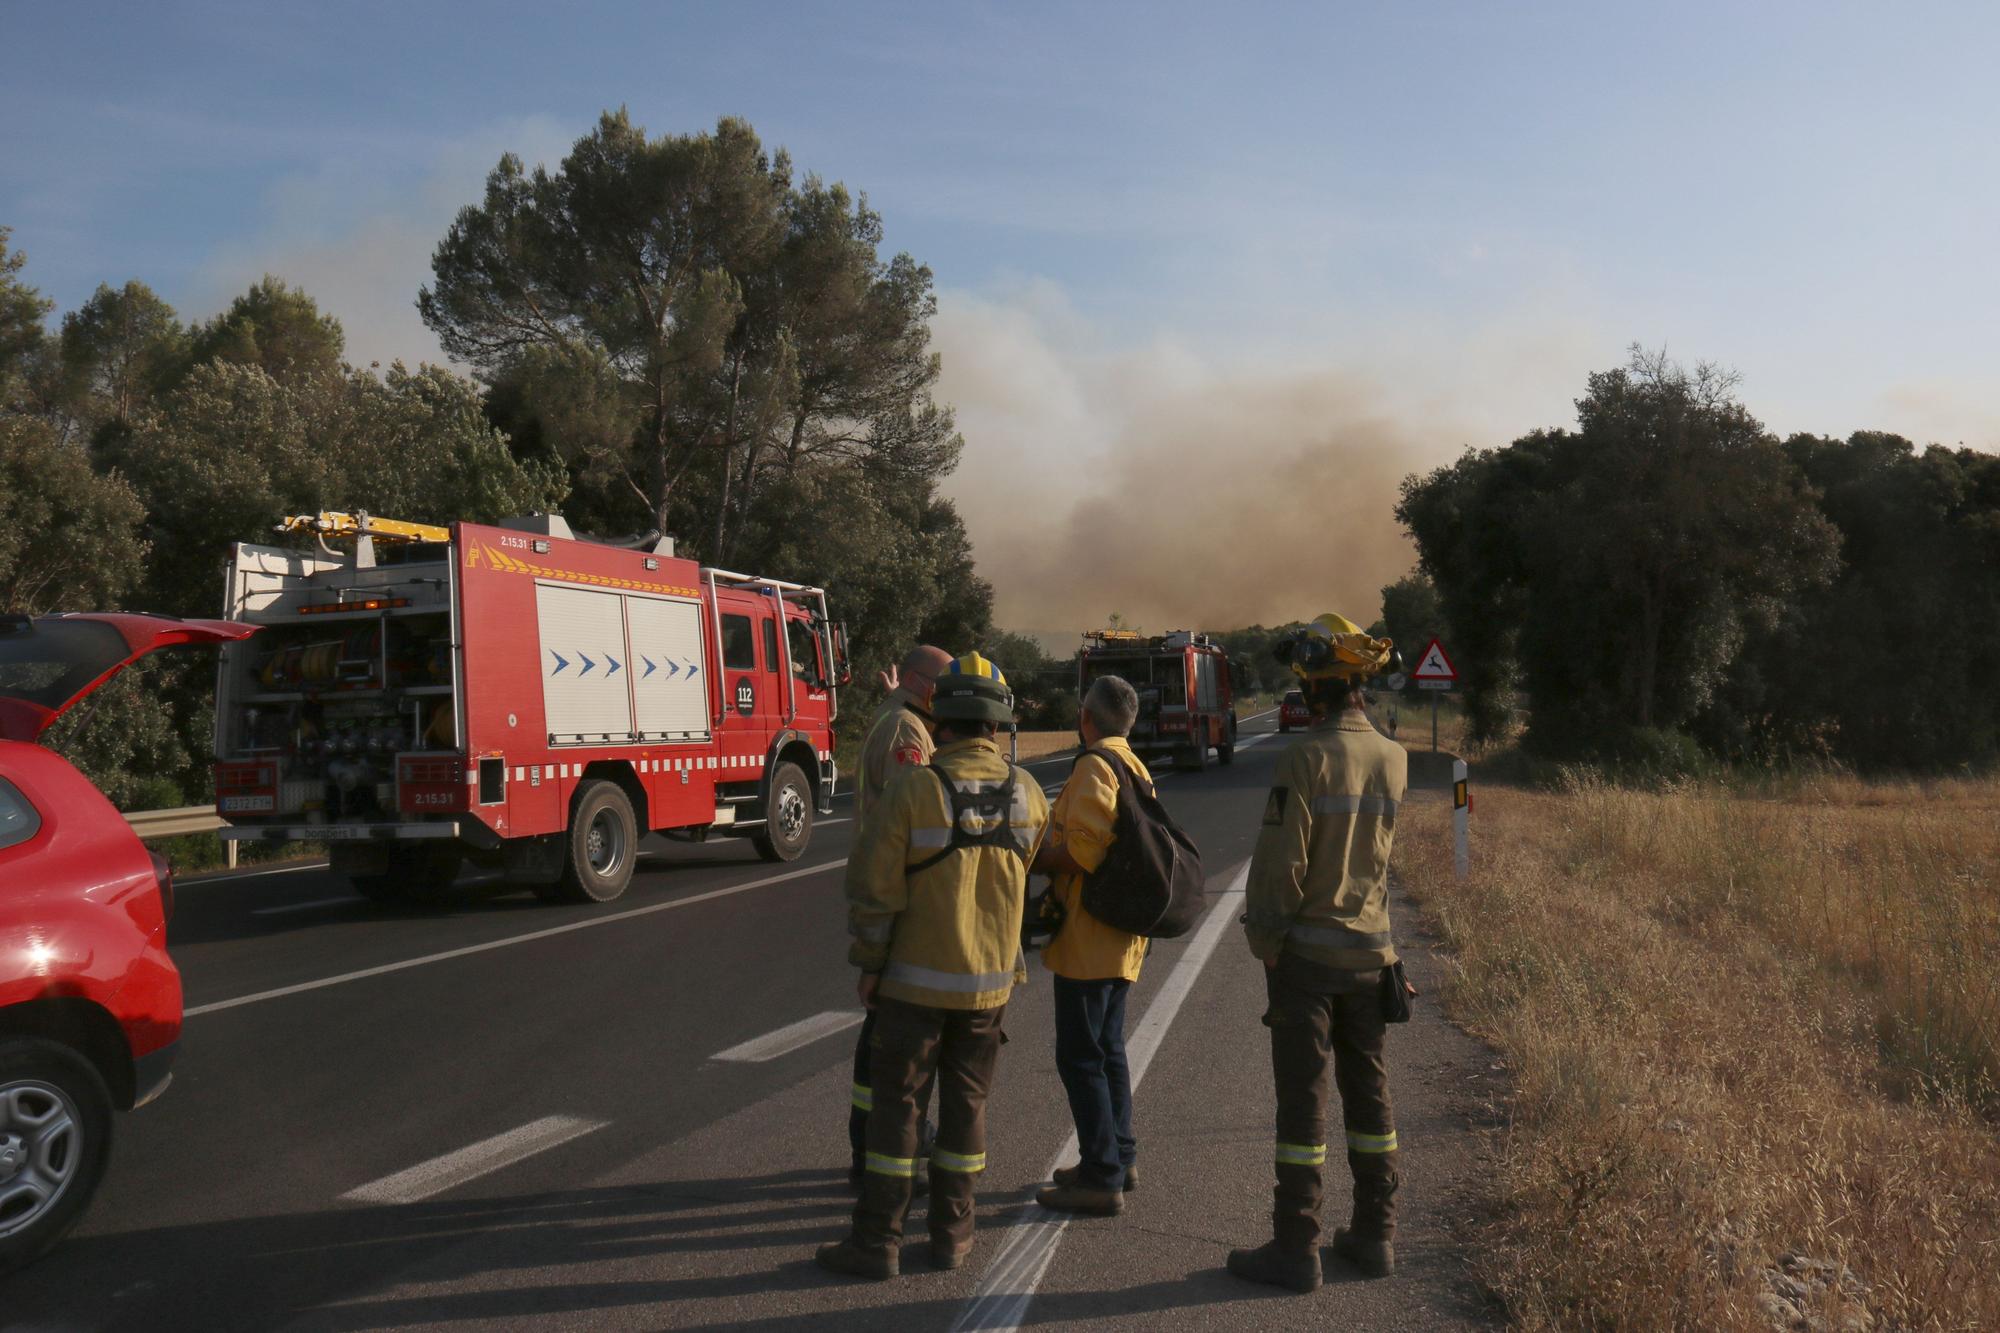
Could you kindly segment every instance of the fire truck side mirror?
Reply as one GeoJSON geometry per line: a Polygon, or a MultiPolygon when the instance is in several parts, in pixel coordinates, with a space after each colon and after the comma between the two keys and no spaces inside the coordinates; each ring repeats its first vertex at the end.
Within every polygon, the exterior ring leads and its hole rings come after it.
{"type": "Polygon", "coordinates": [[[852,682],[852,673],[849,654],[847,625],[843,622],[834,622],[831,626],[831,645],[832,685],[845,688],[852,682]]]}

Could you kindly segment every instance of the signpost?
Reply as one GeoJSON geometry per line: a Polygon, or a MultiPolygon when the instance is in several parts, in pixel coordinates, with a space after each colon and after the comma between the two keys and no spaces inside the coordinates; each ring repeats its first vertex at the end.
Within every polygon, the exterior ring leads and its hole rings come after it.
{"type": "Polygon", "coordinates": [[[1432,752],[1437,752],[1437,692],[1451,690],[1456,684],[1460,676],[1449,658],[1440,639],[1434,636],[1423,651],[1411,676],[1420,689],[1432,691],[1432,752]]]}

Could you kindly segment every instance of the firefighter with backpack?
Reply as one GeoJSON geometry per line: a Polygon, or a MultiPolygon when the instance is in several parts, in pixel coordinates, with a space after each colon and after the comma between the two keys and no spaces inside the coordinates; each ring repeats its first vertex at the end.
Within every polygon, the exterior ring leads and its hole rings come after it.
{"type": "Polygon", "coordinates": [[[1373,638],[1345,618],[1327,613],[1276,647],[1299,681],[1313,719],[1306,735],[1279,759],[1248,876],[1244,924],[1251,950],[1266,968],[1269,1027],[1277,1097],[1273,1239],[1262,1247],[1231,1251],[1227,1268],[1242,1279],[1309,1292],[1322,1285],[1320,1211],[1327,1149],[1328,1073],[1339,1091],[1346,1156],[1353,1182],[1351,1221],[1333,1234],[1332,1251],[1366,1276],[1385,1277],[1393,1271],[1394,1198],[1399,1184],[1398,1150],[1384,1057],[1385,1024],[1408,1018],[1407,990],[1393,945],[1387,904],[1388,864],[1407,774],[1407,751],[1377,732],[1363,710],[1362,683],[1395,663],[1391,641],[1373,638]]]}
{"type": "Polygon", "coordinates": [[[1132,1097],[1125,1045],[1125,1004],[1148,950],[1148,938],[1100,921],[1082,903],[1084,879],[1101,867],[1114,840],[1120,779],[1151,784],[1151,774],[1126,741],[1138,712],[1138,695],[1129,683],[1114,675],[1094,679],[1081,702],[1078,730],[1082,750],[1052,810],[1049,833],[1036,857],[1035,869],[1054,876],[1044,901],[1055,928],[1042,957],[1053,976],[1057,1068],[1069,1102],[1078,1137],[1079,1162],[1056,1170],[1053,1185],[1038,1192],[1039,1204],[1056,1211],[1114,1215],[1122,1211],[1123,1193],[1136,1185],[1132,1097]]]}
{"type": "Polygon", "coordinates": [[[1026,980],[1019,943],[1028,870],[1048,821],[1049,806],[1037,782],[1003,756],[994,738],[1012,720],[1013,697],[999,668],[975,652],[954,661],[937,679],[931,703],[937,747],[928,766],[905,766],[892,777],[858,833],[846,874],[853,962],[862,970],[857,992],[875,1016],[864,1176],[850,1234],[815,1255],[820,1267],[849,1276],[884,1279],[899,1275],[903,1223],[911,1200],[918,1150],[919,1090],[935,1077],[938,1125],[930,1153],[929,1260],[936,1269],[960,1268],[972,1246],[974,1177],[985,1168],[985,1106],[1002,1042],[1001,1020],[1015,983],[1026,980]]]}

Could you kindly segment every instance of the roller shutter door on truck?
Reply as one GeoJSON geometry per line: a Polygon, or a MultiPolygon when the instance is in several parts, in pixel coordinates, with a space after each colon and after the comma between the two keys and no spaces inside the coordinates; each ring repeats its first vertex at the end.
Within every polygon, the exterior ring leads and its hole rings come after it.
{"type": "Polygon", "coordinates": [[[618,594],[547,584],[537,584],[537,602],[546,724],[552,744],[624,742],[632,740],[633,722],[623,597],[618,594]]]}
{"type": "Polygon", "coordinates": [[[614,593],[544,583],[536,585],[546,726],[553,745],[707,740],[709,733],[706,666],[699,602],[614,593]]]}
{"type": "Polygon", "coordinates": [[[636,672],[632,680],[637,727],[646,740],[706,740],[709,734],[708,689],[700,603],[630,595],[625,599],[630,643],[636,672]]]}

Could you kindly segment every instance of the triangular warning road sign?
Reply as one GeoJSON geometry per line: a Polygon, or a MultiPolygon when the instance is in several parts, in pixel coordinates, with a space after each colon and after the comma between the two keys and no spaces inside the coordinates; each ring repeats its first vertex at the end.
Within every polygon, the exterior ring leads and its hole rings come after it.
{"type": "Polygon", "coordinates": [[[1458,673],[1448,657],[1440,639],[1432,637],[1411,674],[1415,680],[1439,680],[1454,681],[1458,679],[1458,673]]]}

